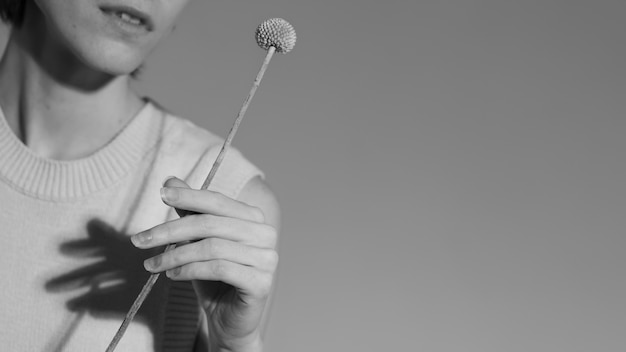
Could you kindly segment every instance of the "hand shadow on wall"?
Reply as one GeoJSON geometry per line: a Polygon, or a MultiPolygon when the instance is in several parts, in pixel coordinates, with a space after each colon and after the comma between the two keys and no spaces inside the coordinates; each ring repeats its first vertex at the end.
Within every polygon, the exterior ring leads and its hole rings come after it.
{"type": "MultiPolygon", "coordinates": [[[[63,292],[88,289],[85,293],[68,301],[67,308],[71,311],[77,313],[74,320],[68,323],[57,335],[55,341],[51,341],[48,345],[47,351],[62,351],[86,313],[96,317],[115,318],[121,322],[150,275],[143,267],[143,261],[159,252],[159,249],[151,250],[140,250],[133,246],[128,235],[119,232],[106,223],[98,219],[93,219],[87,223],[87,238],[63,243],[60,248],[61,253],[71,257],[82,258],[101,258],[101,260],[53,278],[46,283],[45,288],[48,292],[63,292]]],[[[160,304],[153,295],[149,295],[135,317],[135,321],[142,322],[148,326],[156,336],[156,319],[148,317],[148,313],[156,311],[150,308],[160,304]]],[[[116,332],[112,330],[111,339],[116,332]]]]}

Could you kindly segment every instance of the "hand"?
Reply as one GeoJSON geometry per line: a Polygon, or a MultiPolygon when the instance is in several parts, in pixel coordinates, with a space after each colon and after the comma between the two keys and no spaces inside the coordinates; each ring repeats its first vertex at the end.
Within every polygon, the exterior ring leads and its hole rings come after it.
{"type": "Polygon", "coordinates": [[[133,236],[132,241],[137,247],[147,249],[174,243],[185,243],[172,250],[148,259],[144,263],[146,270],[155,273],[164,271],[171,280],[193,280],[193,284],[206,315],[211,343],[215,346],[235,351],[258,350],[261,343],[261,323],[264,310],[272,287],[278,260],[277,249],[277,229],[265,223],[265,214],[261,209],[211,191],[190,189],[188,185],[175,177],[167,181],[162,190],[163,201],[185,216],[159,225],[133,236]]]}

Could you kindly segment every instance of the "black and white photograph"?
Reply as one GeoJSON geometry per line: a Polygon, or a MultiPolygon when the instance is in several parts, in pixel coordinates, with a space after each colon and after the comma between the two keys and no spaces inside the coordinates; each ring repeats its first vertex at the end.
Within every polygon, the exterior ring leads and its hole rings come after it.
{"type": "Polygon", "coordinates": [[[209,0],[0,0],[0,227],[2,282],[0,293],[0,352],[381,352],[626,352],[626,2],[622,0],[316,0],[213,1],[209,0]]]}

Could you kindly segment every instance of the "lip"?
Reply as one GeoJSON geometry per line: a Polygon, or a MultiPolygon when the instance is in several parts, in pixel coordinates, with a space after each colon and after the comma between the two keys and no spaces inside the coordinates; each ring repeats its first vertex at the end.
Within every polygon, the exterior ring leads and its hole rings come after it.
{"type": "Polygon", "coordinates": [[[149,31],[153,31],[154,25],[152,18],[146,13],[141,11],[136,8],[130,6],[124,5],[104,5],[100,6],[100,10],[105,13],[124,12],[132,16],[141,20],[143,26],[149,31]]]}

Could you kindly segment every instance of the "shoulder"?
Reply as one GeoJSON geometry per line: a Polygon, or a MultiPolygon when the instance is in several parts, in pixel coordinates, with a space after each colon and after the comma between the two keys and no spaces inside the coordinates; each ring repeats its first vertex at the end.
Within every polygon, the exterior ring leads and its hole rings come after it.
{"type": "Polygon", "coordinates": [[[188,152],[194,153],[201,153],[205,151],[209,148],[223,143],[223,138],[212,132],[195,124],[191,121],[174,114],[157,105],[154,106],[163,113],[164,117],[162,138],[169,148],[181,148],[188,152]]]}
{"type": "Polygon", "coordinates": [[[238,197],[238,200],[261,209],[265,215],[266,223],[275,227],[278,228],[280,224],[280,208],[278,200],[266,181],[260,177],[254,177],[248,181],[241,191],[238,197]]]}
{"type": "MultiPolygon", "coordinates": [[[[185,163],[184,169],[175,176],[185,180],[193,188],[200,188],[218,155],[224,142],[223,138],[204,128],[199,126],[188,120],[170,112],[153,102],[155,108],[164,114],[164,119],[160,154],[176,163],[185,163]]],[[[246,187],[246,192],[253,192],[259,197],[264,181],[265,175],[258,167],[249,160],[236,147],[230,147],[209,189],[222,193],[232,198],[238,198],[246,187]]],[[[267,186],[266,195],[272,193],[267,186]]]]}

